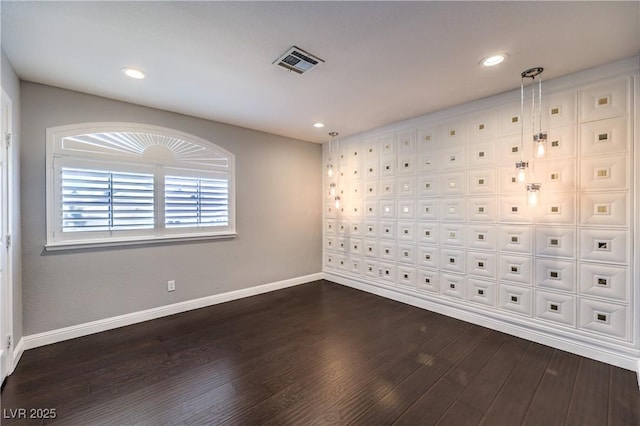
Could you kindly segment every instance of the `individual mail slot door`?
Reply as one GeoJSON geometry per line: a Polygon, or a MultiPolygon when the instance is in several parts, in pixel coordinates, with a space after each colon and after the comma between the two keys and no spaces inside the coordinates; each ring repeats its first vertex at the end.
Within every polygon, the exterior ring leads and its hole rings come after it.
{"type": "Polygon", "coordinates": [[[575,293],[576,289],[576,265],[574,261],[569,261],[556,259],[538,258],[535,261],[535,268],[536,286],[538,287],[564,291],[575,293]]]}
{"type": "Polygon", "coordinates": [[[545,320],[573,327],[576,325],[576,300],[575,296],[567,295],[541,291],[536,291],[536,317],[545,320]]]}
{"type": "Polygon", "coordinates": [[[546,228],[540,227],[536,229],[536,255],[554,257],[575,258],[576,252],[576,233],[575,228],[546,228]]]}
{"type": "Polygon", "coordinates": [[[493,281],[488,281],[475,278],[468,278],[467,283],[467,287],[466,300],[475,303],[495,308],[497,299],[497,284],[493,281]]]}
{"type": "Polygon", "coordinates": [[[629,137],[630,133],[629,126],[629,122],[624,118],[614,118],[610,119],[585,123],[580,126],[580,154],[584,156],[591,155],[608,155],[626,152],[629,150],[629,137]]]}
{"type": "Polygon", "coordinates": [[[629,272],[627,268],[608,265],[588,263],[580,263],[580,281],[579,286],[580,294],[590,296],[604,298],[627,303],[630,301],[630,279],[629,272]]]}
{"type": "Polygon", "coordinates": [[[630,78],[623,78],[599,83],[591,87],[582,89],[579,94],[580,100],[579,104],[580,116],[580,121],[585,122],[626,115],[628,110],[628,98],[630,90],[630,78]]]}
{"type": "Polygon", "coordinates": [[[499,282],[498,309],[527,316],[532,316],[532,308],[533,292],[531,288],[517,286],[501,282],[499,282]]]}
{"type": "Polygon", "coordinates": [[[495,254],[482,252],[467,252],[467,273],[474,276],[487,278],[488,279],[495,279],[497,272],[497,258],[495,254]]]}
{"type": "Polygon", "coordinates": [[[498,278],[501,280],[506,280],[522,284],[523,285],[531,285],[532,281],[532,271],[533,267],[532,262],[532,258],[528,257],[508,255],[501,254],[499,257],[498,266],[498,278]]]}
{"type": "Polygon", "coordinates": [[[445,273],[441,273],[440,278],[440,290],[442,295],[450,297],[455,299],[464,300],[465,296],[466,284],[466,279],[463,275],[458,275],[445,273]]]}
{"type": "Polygon", "coordinates": [[[466,256],[464,251],[458,250],[453,250],[442,248],[440,251],[440,269],[443,271],[456,272],[464,275],[465,271],[466,256]]]}
{"type": "Polygon", "coordinates": [[[586,330],[610,337],[628,340],[630,327],[629,322],[629,308],[625,305],[611,303],[583,298],[579,300],[579,329],[586,330]]]}
{"type": "Polygon", "coordinates": [[[628,243],[630,238],[625,230],[603,229],[581,229],[579,234],[580,242],[580,250],[579,254],[581,260],[627,264],[629,263],[629,258],[630,248],[628,243]]]}

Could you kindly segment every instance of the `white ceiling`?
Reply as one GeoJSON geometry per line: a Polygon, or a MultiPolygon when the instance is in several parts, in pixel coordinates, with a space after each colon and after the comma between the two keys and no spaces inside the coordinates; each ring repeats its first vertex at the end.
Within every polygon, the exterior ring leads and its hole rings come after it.
{"type": "Polygon", "coordinates": [[[640,2],[181,2],[17,2],[2,0],[2,47],[21,79],[71,89],[314,142],[327,142],[330,130],[349,135],[519,87],[521,71],[534,66],[543,66],[545,80],[640,53],[640,2]],[[303,75],[289,73],[271,63],[293,44],[327,61],[324,65],[303,75]],[[483,56],[502,51],[511,57],[499,67],[485,70],[478,65],[483,56]],[[119,70],[125,66],[139,67],[148,74],[142,81],[127,79],[119,70]],[[315,121],[327,123],[323,130],[311,127],[315,121]]]}

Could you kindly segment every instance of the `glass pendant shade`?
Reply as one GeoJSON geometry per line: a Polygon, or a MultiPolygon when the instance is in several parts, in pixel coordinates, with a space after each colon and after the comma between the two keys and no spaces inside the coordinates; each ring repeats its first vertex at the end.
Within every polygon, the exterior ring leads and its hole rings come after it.
{"type": "Polygon", "coordinates": [[[533,183],[531,184],[527,184],[527,204],[531,207],[535,207],[539,202],[539,191],[541,187],[541,184],[537,183],[533,183]]]}
{"type": "Polygon", "coordinates": [[[547,133],[545,132],[541,132],[539,133],[534,135],[535,152],[535,156],[538,158],[542,158],[545,156],[546,152],[547,133]]]}
{"type": "Polygon", "coordinates": [[[528,162],[520,161],[516,163],[517,177],[517,181],[520,183],[524,183],[526,180],[526,170],[528,167],[528,162]]]}

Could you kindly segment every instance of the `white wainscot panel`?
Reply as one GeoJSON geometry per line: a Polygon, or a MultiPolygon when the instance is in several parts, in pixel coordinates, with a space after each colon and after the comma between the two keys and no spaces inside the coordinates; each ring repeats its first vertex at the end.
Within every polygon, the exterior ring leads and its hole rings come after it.
{"type": "Polygon", "coordinates": [[[351,220],[349,223],[350,228],[349,229],[349,234],[354,237],[359,237],[363,235],[364,235],[364,229],[361,221],[357,220],[351,220]]]}
{"type": "Polygon", "coordinates": [[[395,135],[391,133],[380,136],[379,139],[380,155],[385,156],[393,156],[396,154],[395,139],[395,135]]]}
{"type": "Polygon", "coordinates": [[[395,219],[396,215],[396,201],[392,199],[383,199],[379,201],[378,212],[379,212],[378,216],[382,218],[395,219]]]}
{"type": "Polygon", "coordinates": [[[575,296],[566,295],[541,291],[536,291],[536,306],[535,310],[537,318],[573,327],[576,327],[576,301],[575,296]]]}
{"type": "Polygon", "coordinates": [[[442,245],[454,246],[457,247],[463,247],[465,244],[465,236],[466,226],[459,224],[448,224],[444,223],[440,225],[440,241],[442,245]]]}
{"type": "Polygon", "coordinates": [[[367,239],[366,238],[363,242],[363,246],[364,256],[370,258],[376,258],[378,257],[379,245],[377,240],[367,239]]]}
{"type": "Polygon", "coordinates": [[[406,153],[412,153],[416,151],[416,130],[408,130],[406,131],[398,132],[396,136],[396,147],[399,154],[406,153]]]}
{"type": "Polygon", "coordinates": [[[440,219],[444,221],[464,221],[466,217],[466,200],[463,198],[444,198],[440,200],[441,213],[440,214],[440,219]]]}
{"type": "Polygon", "coordinates": [[[380,276],[380,268],[378,263],[374,260],[368,259],[364,259],[363,262],[362,273],[366,276],[372,278],[379,278],[380,276]]]}
{"type": "Polygon", "coordinates": [[[475,169],[469,170],[469,195],[492,194],[497,192],[496,171],[494,167],[489,169],[475,169]]]}
{"type": "Polygon", "coordinates": [[[533,244],[533,239],[532,230],[530,227],[522,226],[501,226],[499,229],[499,250],[506,252],[514,252],[524,254],[532,254],[533,244]]]}
{"type": "Polygon", "coordinates": [[[399,285],[409,287],[415,290],[416,288],[416,280],[417,276],[416,269],[412,267],[403,266],[402,264],[397,267],[397,282],[399,285]]]}
{"type": "Polygon", "coordinates": [[[439,187],[438,182],[438,175],[423,175],[417,177],[418,194],[421,196],[426,196],[430,197],[437,196],[439,187]]]}
{"type": "Polygon", "coordinates": [[[497,222],[498,218],[497,209],[497,202],[495,197],[479,197],[477,198],[469,198],[467,203],[468,211],[467,217],[469,222],[497,222]]]}
{"type": "Polygon", "coordinates": [[[373,158],[377,159],[379,155],[380,152],[379,147],[379,142],[377,139],[369,138],[371,139],[366,139],[363,144],[366,157],[370,159],[373,158]]]}
{"type": "Polygon", "coordinates": [[[342,253],[346,253],[348,250],[349,244],[346,237],[339,237],[337,238],[336,239],[336,250],[342,253]]]}
{"type": "Polygon", "coordinates": [[[532,176],[529,181],[541,182],[542,186],[541,190],[545,193],[550,192],[574,192],[576,189],[576,164],[574,159],[567,159],[563,160],[540,161],[535,163],[535,176],[532,176]]]}
{"type": "Polygon", "coordinates": [[[499,292],[498,305],[499,309],[510,312],[528,316],[532,316],[532,289],[516,286],[500,282],[499,285],[499,292]]]}
{"type": "Polygon", "coordinates": [[[467,278],[467,292],[466,297],[469,302],[476,303],[491,307],[495,307],[497,298],[497,285],[494,281],[489,281],[473,278],[467,278]]]}
{"type": "Polygon", "coordinates": [[[368,199],[376,199],[378,196],[378,188],[379,184],[378,180],[367,180],[365,183],[365,197],[368,199]]]}
{"type": "Polygon", "coordinates": [[[361,179],[357,179],[359,180],[354,180],[350,181],[347,187],[347,188],[349,192],[347,193],[350,199],[351,198],[357,198],[362,199],[363,196],[364,198],[364,186],[361,179]]]}
{"type": "Polygon", "coordinates": [[[361,275],[363,266],[364,266],[362,259],[360,257],[350,256],[348,260],[349,263],[348,268],[348,272],[355,275],[361,275]]]}
{"type": "Polygon", "coordinates": [[[538,207],[534,213],[536,223],[566,225],[572,225],[576,223],[576,214],[575,195],[563,193],[547,193],[543,192],[540,197],[538,207]]]}
{"type": "Polygon", "coordinates": [[[330,234],[335,234],[337,230],[336,225],[336,220],[334,219],[326,219],[325,222],[325,233],[330,234]]]}
{"type": "Polygon", "coordinates": [[[402,263],[412,265],[416,264],[417,251],[417,247],[412,245],[406,245],[398,245],[398,255],[397,260],[402,263]]]}
{"type": "Polygon", "coordinates": [[[457,172],[455,173],[448,173],[440,175],[440,194],[444,196],[449,196],[466,195],[466,176],[465,172],[457,172]]]}
{"type": "Polygon", "coordinates": [[[451,249],[441,248],[440,253],[440,268],[442,271],[457,272],[455,273],[465,274],[465,262],[466,264],[465,252],[461,250],[455,250],[451,249]]]}
{"type": "Polygon", "coordinates": [[[398,200],[397,204],[398,206],[398,213],[397,217],[400,219],[415,219],[415,210],[416,202],[413,200],[398,200]]]}
{"type": "Polygon", "coordinates": [[[499,138],[497,142],[497,148],[499,152],[499,160],[501,164],[507,164],[515,166],[515,163],[524,159],[526,161],[532,157],[532,142],[528,142],[523,145],[519,132],[517,136],[512,136],[499,138]]]}
{"type": "Polygon", "coordinates": [[[378,218],[378,202],[374,200],[368,199],[364,201],[364,217],[374,219],[378,218]]]}
{"type": "Polygon", "coordinates": [[[525,193],[518,195],[507,196],[499,198],[499,217],[501,222],[510,223],[530,223],[532,220],[532,208],[527,205],[525,193]]]}
{"type": "Polygon", "coordinates": [[[363,235],[367,237],[377,238],[379,236],[378,233],[378,222],[365,220],[364,224],[363,225],[364,229],[364,233],[363,235]]]}
{"type": "Polygon", "coordinates": [[[629,224],[628,215],[628,193],[606,192],[608,193],[583,193],[580,197],[580,222],[585,225],[618,226],[625,226],[629,224]]]}
{"type": "Polygon", "coordinates": [[[348,199],[344,202],[346,213],[350,218],[359,218],[363,216],[363,199],[352,198],[348,199]]]}
{"type": "Polygon", "coordinates": [[[363,170],[363,166],[358,162],[353,162],[348,165],[347,170],[347,175],[346,177],[351,180],[361,179],[365,174],[363,170]]]}
{"type": "Polygon", "coordinates": [[[396,284],[396,266],[390,263],[380,262],[379,266],[380,268],[380,278],[384,281],[391,284],[396,284]]]}
{"type": "Polygon", "coordinates": [[[576,125],[575,125],[561,127],[548,129],[547,134],[547,139],[546,158],[553,159],[572,157],[576,156],[576,125]]]}
{"type": "Polygon", "coordinates": [[[468,159],[469,167],[473,168],[480,167],[490,167],[495,166],[497,159],[495,144],[493,141],[485,141],[480,143],[475,143],[469,146],[469,152],[468,159]]]}
{"type": "Polygon", "coordinates": [[[580,242],[580,259],[584,260],[606,262],[613,262],[627,264],[629,260],[628,236],[626,231],[620,230],[598,229],[581,229],[579,234],[580,242]]]}
{"type": "Polygon", "coordinates": [[[576,266],[574,261],[566,261],[555,259],[537,258],[535,261],[535,276],[536,286],[546,288],[570,292],[575,293],[576,275],[576,266]]]}
{"type": "Polygon", "coordinates": [[[336,261],[337,269],[341,271],[345,272],[349,270],[348,260],[346,256],[340,255],[336,255],[336,261]]]}
{"type": "Polygon", "coordinates": [[[541,116],[542,129],[546,129],[573,124],[575,124],[577,120],[576,105],[576,93],[572,91],[573,92],[557,93],[549,95],[544,97],[544,105],[541,116]]]}
{"type": "Polygon", "coordinates": [[[544,256],[556,257],[575,258],[576,254],[576,233],[575,228],[543,228],[541,227],[536,229],[536,254],[544,256]]]}
{"type": "Polygon", "coordinates": [[[335,206],[335,202],[329,202],[325,203],[325,217],[328,218],[335,218],[336,216],[335,206]]]}
{"type": "Polygon", "coordinates": [[[383,156],[380,160],[379,177],[391,177],[395,176],[396,168],[396,157],[383,156]]]}
{"type": "Polygon", "coordinates": [[[487,278],[495,279],[497,274],[497,259],[495,254],[480,252],[467,252],[467,273],[470,275],[487,278]]]}
{"type": "Polygon", "coordinates": [[[441,163],[441,170],[448,170],[463,169],[467,167],[467,146],[458,146],[454,145],[445,147],[440,150],[441,155],[440,159],[441,163]]]}
{"type": "Polygon", "coordinates": [[[581,160],[580,171],[580,185],[582,190],[590,191],[597,190],[624,190],[628,188],[629,172],[629,161],[627,156],[616,156],[612,157],[598,156],[596,157],[586,157],[581,160]]]}
{"type": "Polygon", "coordinates": [[[439,240],[439,225],[434,222],[418,222],[418,241],[423,243],[434,244],[438,244],[439,240]]]}
{"type": "Polygon", "coordinates": [[[601,83],[592,87],[581,90],[579,103],[580,107],[580,121],[590,121],[619,116],[623,116],[627,114],[628,97],[630,81],[629,78],[625,78],[601,83]]]}
{"type": "Polygon", "coordinates": [[[629,147],[629,136],[628,123],[625,118],[613,118],[611,119],[585,123],[581,125],[581,130],[580,151],[582,155],[609,155],[615,153],[628,151],[629,147]]]}
{"type": "Polygon", "coordinates": [[[366,179],[377,179],[379,176],[379,162],[377,158],[373,159],[368,159],[365,165],[365,175],[364,175],[366,179]]]}
{"type": "Polygon", "coordinates": [[[427,246],[418,246],[418,264],[422,267],[431,268],[435,269],[439,268],[439,250],[437,247],[427,246]]]}
{"type": "Polygon", "coordinates": [[[396,256],[397,246],[392,242],[381,240],[379,244],[380,249],[379,252],[379,259],[387,261],[396,261],[396,256]]]}
{"type": "Polygon", "coordinates": [[[334,236],[328,235],[324,237],[324,245],[327,251],[328,250],[336,250],[337,245],[336,244],[336,239],[334,236]]]}
{"type": "Polygon", "coordinates": [[[419,160],[418,171],[421,173],[432,173],[437,172],[440,168],[440,149],[433,149],[419,154],[419,160]]]}
{"type": "MultiPolygon", "coordinates": [[[[522,194],[526,192],[526,183],[518,182],[517,177],[517,171],[515,167],[515,163],[511,164],[512,165],[502,167],[498,169],[498,173],[499,191],[502,194],[522,194]]],[[[527,173],[531,173],[529,169],[527,169],[527,173]]]]}
{"type": "Polygon", "coordinates": [[[417,269],[417,286],[418,290],[433,293],[439,293],[439,274],[437,271],[429,270],[417,269]]]}
{"type": "Polygon", "coordinates": [[[397,171],[398,175],[411,175],[415,174],[418,167],[418,158],[415,153],[408,153],[398,156],[398,164],[397,171]]]}
{"type": "Polygon", "coordinates": [[[345,219],[341,220],[337,220],[336,223],[336,228],[337,234],[342,236],[347,235],[350,227],[348,221],[345,219]]]}
{"type": "MultiPolygon", "coordinates": [[[[518,135],[519,139],[523,126],[521,112],[522,114],[520,102],[515,102],[510,104],[500,107],[498,111],[498,131],[500,136],[509,135],[518,135]]],[[[530,134],[531,124],[531,116],[525,112],[524,125],[525,134],[530,134]]]]}
{"type": "Polygon", "coordinates": [[[351,255],[359,256],[362,255],[363,251],[363,243],[362,239],[356,238],[350,238],[349,241],[349,251],[351,255]]]}
{"type": "Polygon", "coordinates": [[[533,266],[531,257],[524,257],[501,254],[499,257],[498,268],[498,278],[502,280],[506,280],[519,283],[525,285],[532,285],[532,272],[533,266]]]}
{"type": "Polygon", "coordinates": [[[419,199],[417,202],[417,218],[424,220],[437,220],[439,216],[439,209],[438,211],[439,206],[438,199],[432,198],[427,199],[419,199]]]}
{"type": "Polygon", "coordinates": [[[468,140],[467,129],[467,124],[465,119],[459,119],[457,120],[441,123],[438,127],[438,139],[442,147],[446,146],[466,144],[468,140]]]}
{"type": "Polygon", "coordinates": [[[440,289],[442,295],[450,297],[461,300],[465,299],[466,278],[463,276],[445,273],[441,273],[440,278],[440,289]]]}
{"type": "Polygon", "coordinates": [[[385,221],[379,223],[380,238],[392,240],[395,240],[396,236],[396,223],[394,222],[383,222],[385,221]]]}
{"type": "Polygon", "coordinates": [[[583,298],[579,300],[579,328],[612,337],[627,339],[628,335],[629,311],[627,306],[599,301],[583,298]]]}
{"type": "Polygon", "coordinates": [[[391,198],[395,197],[396,193],[396,183],[395,178],[387,178],[379,180],[380,185],[379,192],[380,197],[391,198]]]}
{"type": "Polygon", "coordinates": [[[419,152],[430,152],[438,148],[437,143],[437,126],[433,125],[426,125],[418,128],[417,133],[417,148],[419,152]]]}
{"type": "Polygon", "coordinates": [[[497,227],[489,225],[468,225],[467,232],[467,247],[474,249],[489,250],[494,251],[497,249],[498,231],[497,227]]]}
{"type": "Polygon", "coordinates": [[[324,260],[324,266],[329,269],[333,270],[337,268],[337,255],[332,253],[325,253],[324,260]]]}
{"type": "Polygon", "coordinates": [[[616,300],[622,302],[629,302],[630,292],[630,284],[628,268],[607,265],[587,263],[580,263],[580,281],[579,288],[582,295],[592,296],[616,300]]]}
{"type": "Polygon", "coordinates": [[[488,110],[475,113],[469,116],[467,121],[468,125],[468,136],[470,141],[477,141],[479,140],[495,138],[497,136],[498,110],[488,110]]]}
{"type": "Polygon", "coordinates": [[[416,177],[399,177],[397,180],[397,193],[399,197],[415,197],[416,191],[415,185],[416,185],[416,177]]]}
{"type": "Polygon", "coordinates": [[[407,221],[400,221],[397,225],[397,237],[398,241],[410,242],[412,243],[416,241],[416,226],[415,222],[407,221]]]}

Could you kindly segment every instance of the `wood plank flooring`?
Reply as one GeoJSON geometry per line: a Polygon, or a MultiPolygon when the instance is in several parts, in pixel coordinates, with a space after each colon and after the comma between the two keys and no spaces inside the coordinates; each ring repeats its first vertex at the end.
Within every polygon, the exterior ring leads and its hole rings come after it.
{"type": "Polygon", "coordinates": [[[2,393],[2,424],[111,425],[147,424],[222,425],[479,425],[640,425],[640,398],[635,373],[329,282],[316,282],[147,322],[26,351],[13,375],[8,378],[2,393]],[[40,417],[55,408],[55,419],[28,418],[32,413],[40,417]]]}

